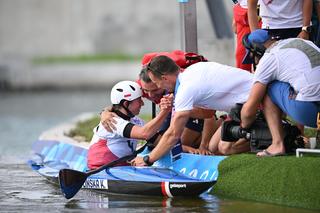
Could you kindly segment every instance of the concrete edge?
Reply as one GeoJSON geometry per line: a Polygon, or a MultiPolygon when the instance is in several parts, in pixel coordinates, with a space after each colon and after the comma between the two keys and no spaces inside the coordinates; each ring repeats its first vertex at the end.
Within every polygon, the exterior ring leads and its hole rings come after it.
{"type": "Polygon", "coordinates": [[[93,117],[97,114],[96,113],[86,112],[88,113],[83,113],[78,116],[77,116],[69,121],[67,121],[49,129],[45,131],[39,136],[39,140],[52,140],[71,144],[82,147],[83,148],[88,148],[89,146],[89,142],[81,142],[74,139],[66,135],[69,131],[76,127],[77,123],[83,121],[87,120],[93,117]]]}

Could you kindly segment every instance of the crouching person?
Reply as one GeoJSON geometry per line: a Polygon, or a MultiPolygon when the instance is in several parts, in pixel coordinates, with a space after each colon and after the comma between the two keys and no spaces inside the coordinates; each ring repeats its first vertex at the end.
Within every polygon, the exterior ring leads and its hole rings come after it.
{"type": "Polygon", "coordinates": [[[252,60],[259,61],[254,77],[254,83],[247,101],[244,105],[241,111],[241,127],[248,128],[254,122],[256,111],[261,102],[264,108],[264,114],[268,124],[272,138],[272,144],[264,151],[257,153],[259,157],[283,155],[286,152],[284,144],[284,133],[281,120],[283,112],[300,124],[312,127],[316,127],[317,112],[319,112],[320,94],[320,49],[310,41],[294,38],[277,41],[270,37],[267,31],[263,30],[257,30],[244,37],[244,44],[248,50],[248,54],[245,61],[252,60]]]}
{"type": "MultiPolygon", "coordinates": [[[[89,169],[94,169],[125,156],[132,154],[136,148],[138,140],[146,140],[152,137],[157,131],[167,116],[171,111],[171,107],[172,97],[168,96],[161,99],[160,107],[160,111],[156,117],[146,124],[137,116],[140,112],[140,110],[144,103],[141,98],[142,94],[141,88],[136,82],[130,81],[121,81],[114,86],[110,92],[112,107],[111,111],[117,114],[115,128],[113,132],[106,130],[101,123],[96,127],[94,129],[94,134],[92,138],[88,152],[87,164],[89,169]]],[[[130,165],[126,162],[117,164],[119,165],[130,165]]]]}

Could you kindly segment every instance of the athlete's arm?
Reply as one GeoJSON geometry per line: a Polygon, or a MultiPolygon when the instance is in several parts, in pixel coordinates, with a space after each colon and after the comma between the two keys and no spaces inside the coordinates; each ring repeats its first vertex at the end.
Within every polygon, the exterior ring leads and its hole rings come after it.
{"type": "Polygon", "coordinates": [[[143,126],[134,125],[131,130],[130,134],[130,138],[140,139],[147,140],[153,136],[160,128],[162,124],[165,120],[168,114],[171,113],[172,99],[171,94],[170,96],[164,97],[161,100],[160,107],[160,111],[158,115],[153,119],[143,126]]]}

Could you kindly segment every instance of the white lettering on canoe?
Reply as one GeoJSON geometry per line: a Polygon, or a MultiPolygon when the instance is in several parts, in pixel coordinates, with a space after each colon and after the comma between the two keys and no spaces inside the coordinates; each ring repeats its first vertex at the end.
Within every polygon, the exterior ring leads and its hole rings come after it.
{"type": "Polygon", "coordinates": [[[211,172],[208,170],[206,170],[201,173],[196,169],[191,170],[190,172],[184,167],[185,168],[181,168],[179,172],[188,176],[195,177],[193,178],[198,178],[204,180],[216,180],[217,178],[217,171],[213,171],[211,175],[211,172]]]}
{"type": "Polygon", "coordinates": [[[198,170],[197,169],[193,169],[189,174],[189,176],[194,177],[196,178],[198,173],[198,170]]]}
{"type": "Polygon", "coordinates": [[[99,189],[108,189],[108,182],[107,180],[97,179],[87,179],[83,185],[82,188],[86,188],[99,189]]]}
{"type": "Polygon", "coordinates": [[[185,174],[186,172],[186,168],[182,168],[180,171],[180,173],[185,174]]]}
{"type": "Polygon", "coordinates": [[[200,175],[199,179],[203,179],[206,180],[209,174],[209,171],[207,170],[205,171],[200,175]]]}

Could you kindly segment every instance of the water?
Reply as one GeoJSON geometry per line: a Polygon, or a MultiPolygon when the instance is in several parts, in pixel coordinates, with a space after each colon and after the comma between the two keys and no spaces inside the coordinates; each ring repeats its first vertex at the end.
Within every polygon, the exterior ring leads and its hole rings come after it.
{"type": "MultiPolygon", "coordinates": [[[[307,210],[240,200],[233,200],[221,198],[213,195],[207,195],[197,198],[170,198],[122,195],[104,195],[93,192],[81,190],[72,200],[68,201],[62,196],[58,187],[50,184],[43,178],[29,168],[26,164],[26,162],[31,153],[31,145],[38,137],[42,132],[54,126],[71,119],[84,112],[99,112],[105,105],[109,105],[109,97],[105,91],[56,91],[54,92],[30,92],[0,93],[0,212],[93,212],[130,212],[222,212],[226,213],[230,212],[267,212],[280,213],[287,212],[300,213],[315,212],[307,210]]],[[[150,105],[147,104],[142,113],[150,112],[150,105]]]]}

